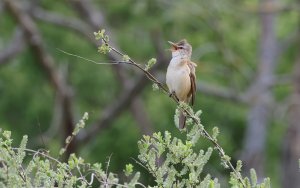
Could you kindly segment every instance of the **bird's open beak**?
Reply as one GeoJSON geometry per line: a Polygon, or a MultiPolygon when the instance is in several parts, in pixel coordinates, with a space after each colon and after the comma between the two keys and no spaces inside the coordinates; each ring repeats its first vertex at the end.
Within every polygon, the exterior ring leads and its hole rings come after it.
{"type": "Polygon", "coordinates": [[[171,44],[171,46],[170,50],[173,51],[177,50],[178,48],[178,46],[174,43],[170,41],[167,42],[170,44],[171,44]]]}

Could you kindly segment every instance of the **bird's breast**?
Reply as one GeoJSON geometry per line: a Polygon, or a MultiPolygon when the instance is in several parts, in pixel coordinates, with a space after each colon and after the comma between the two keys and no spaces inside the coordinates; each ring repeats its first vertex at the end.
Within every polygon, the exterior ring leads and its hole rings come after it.
{"type": "Polygon", "coordinates": [[[175,62],[171,60],[170,64],[168,68],[166,78],[166,82],[170,91],[171,92],[175,92],[177,96],[180,100],[184,101],[188,94],[190,90],[191,85],[190,80],[189,73],[190,75],[190,70],[187,64],[185,63],[175,61],[175,62]]]}

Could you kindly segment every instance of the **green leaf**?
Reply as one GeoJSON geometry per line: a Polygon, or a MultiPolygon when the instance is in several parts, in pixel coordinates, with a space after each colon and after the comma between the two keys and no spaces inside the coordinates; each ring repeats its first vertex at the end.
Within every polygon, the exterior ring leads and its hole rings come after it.
{"type": "Polygon", "coordinates": [[[2,133],[4,137],[4,138],[8,140],[11,138],[11,131],[6,131],[6,130],[2,133]]]}
{"type": "Polygon", "coordinates": [[[99,30],[98,32],[94,32],[95,39],[98,40],[102,39],[104,37],[105,29],[101,29],[103,30],[99,30]]]}
{"type": "Polygon", "coordinates": [[[252,169],[250,169],[250,176],[252,185],[255,186],[257,183],[257,176],[255,171],[252,167],[252,169]]]}
{"type": "Polygon", "coordinates": [[[131,59],[130,58],[128,55],[123,55],[122,60],[122,61],[127,62],[131,59]]]}
{"type": "Polygon", "coordinates": [[[63,148],[61,148],[59,152],[59,156],[60,155],[64,154],[66,150],[63,148]]]}
{"type": "Polygon", "coordinates": [[[155,58],[151,58],[147,63],[145,69],[147,71],[154,65],[156,64],[157,60],[155,58]]]}
{"type": "Polygon", "coordinates": [[[111,50],[111,49],[108,45],[104,44],[103,44],[99,47],[98,48],[98,52],[104,54],[106,54],[110,52],[111,50]]]}
{"type": "Polygon", "coordinates": [[[159,89],[159,88],[158,84],[154,83],[153,82],[152,87],[153,91],[158,91],[159,89]]]}
{"type": "Polygon", "coordinates": [[[218,127],[214,127],[212,130],[213,134],[212,132],[212,137],[216,142],[217,140],[217,136],[219,135],[219,131],[218,127]]]}
{"type": "Polygon", "coordinates": [[[130,176],[132,174],[133,170],[133,165],[131,164],[126,164],[124,172],[126,176],[130,176]]]}

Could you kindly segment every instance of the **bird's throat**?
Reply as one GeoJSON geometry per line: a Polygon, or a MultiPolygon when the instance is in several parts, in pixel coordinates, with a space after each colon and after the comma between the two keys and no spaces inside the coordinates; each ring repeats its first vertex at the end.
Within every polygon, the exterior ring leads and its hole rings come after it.
{"type": "Polygon", "coordinates": [[[173,51],[172,54],[172,58],[181,58],[179,57],[183,55],[182,52],[181,54],[179,50],[175,50],[177,51],[173,51]]]}

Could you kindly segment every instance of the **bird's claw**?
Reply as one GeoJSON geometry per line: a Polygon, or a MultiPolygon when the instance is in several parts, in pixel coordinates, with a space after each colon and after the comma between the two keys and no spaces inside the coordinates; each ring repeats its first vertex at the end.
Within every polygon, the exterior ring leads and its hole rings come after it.
{"type": "Polygon", "coordinates": [[[178,102],[179,100],[174,91],[169,93],[169,97],[175,96],[174,97],[178,102]]]}
{"type": "Polygon", "coordinates": [[[169,93],[169,97],[175,96],[176,97],[174,90],[173,92],[171,92],[169,93]]]}

